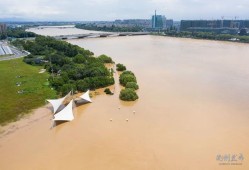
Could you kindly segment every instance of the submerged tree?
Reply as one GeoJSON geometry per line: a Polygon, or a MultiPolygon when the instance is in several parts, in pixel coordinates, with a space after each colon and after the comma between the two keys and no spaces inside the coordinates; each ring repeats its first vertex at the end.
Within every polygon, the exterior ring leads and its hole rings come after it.
{"type": "Polygon", "coordinates": [[[119,71],[125,71],[126,70],[126,66],[125,66],[122,64],[119,63],[115,66],[117,67],[116,70],[119,71]]]}
{"type": "Polygon", "coordinates": [[[127,88],[131,88],[135,90],[139,89],[139,87],[136,82],[127,82],[125,87],[127,88]]]}
{"type": "Polygon", "coordinates": [[[119,97],[121,100],[128,101],[134,101],[138,99],[138,95],[137,95],[135,90],[130,88],[126,88],[126,89],[121,90],[119,97]]]}
{"type": "Polygon", "coordinates": [[[120,76],[119,80],[121,85],[126,86],[127,83],[129,82],[133,82],[137,83],[136,77],[135,77],[134,73],[133,73],[130,71],[126,71],[124,72],[120,75],[120,76]]]}

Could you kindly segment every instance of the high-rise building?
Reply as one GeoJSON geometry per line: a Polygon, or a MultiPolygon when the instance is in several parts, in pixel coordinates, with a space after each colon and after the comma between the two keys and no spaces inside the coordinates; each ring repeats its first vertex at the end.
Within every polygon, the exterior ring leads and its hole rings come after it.
{"type": "Polygon", "coordinates": [[[155,29],[162,29],[166,28],[166,17],[162,15],[157,15],[155,10],[155,15],[152,16],[152,28],[155,29]]]}
{"type": "Polygon", "coordinates": [[[173,27],[174,24],[173,19],[166,19],[166,28],[170,28],[173,27]]]}
{"type": "Polygon", "coordinates": [[[7,31],[7,27],[6,24],[1,24],[0,22],[0,34],[2,34],[6,32],[7,31]]]}
{"type": "Polygon", "coordinates": [[[237,34],[239,29],[245,28],[249,28],[249,20],[182,20],[181,22],[180,29],[181,31],[200,32],[211,32],[220,33],[233,34],[237,34]]]}

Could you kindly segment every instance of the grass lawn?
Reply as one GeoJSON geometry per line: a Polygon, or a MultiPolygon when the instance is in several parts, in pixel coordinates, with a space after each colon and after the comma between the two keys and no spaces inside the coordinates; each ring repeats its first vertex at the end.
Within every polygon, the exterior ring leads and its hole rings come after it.
{"type": "Polygon", "coordinates": [[[36,108],[45,104],[45,99],[50,98],[56,98],[56,91],[52,90],[47,81],[49,75],[48,73],[38,74],[39,70],[43,67],[32,66],[27,64],[23,62],[22,59],[18,59],[6,61],[0,61],[0,124],[2,125],[9,122],[17,120],[21,115],[29,113],[32,109],[36,108]],[[18,91],[22,91],[23,89],[24,93],[18,95],[18,91]],[[15,84],[21,82],[20,87],[15,84]],[[22,77],[16,77],[20,75],[22,77]]]}

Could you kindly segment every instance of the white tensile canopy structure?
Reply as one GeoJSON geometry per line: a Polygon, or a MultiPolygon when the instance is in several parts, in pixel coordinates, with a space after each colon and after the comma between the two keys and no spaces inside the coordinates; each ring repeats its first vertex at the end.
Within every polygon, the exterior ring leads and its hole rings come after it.
{"type": "Polygon", "coordinates": [[[52,104],[53,108],[53,112],[56,113],[56,112],[65,99],[70,95],[71,95],[71,90],[66,96],[62,98],[56,99],[47,100],[48,102],[52,104]]]}
{"type": "Polygon", "coordinates": [[[73,100],[71,100],[69,104],[62,110],[54,115],[54,117],[53,121],[72,121],[74,118],[73,111],[72,106],[73,108],[73,100]]]}
{"type": "Polygon", "coordinates": [[[92,102],[90,98],[89,93],[91,91],[88,90],[87,92],[80,96],[80,98],[88,102],[92,102]]]}

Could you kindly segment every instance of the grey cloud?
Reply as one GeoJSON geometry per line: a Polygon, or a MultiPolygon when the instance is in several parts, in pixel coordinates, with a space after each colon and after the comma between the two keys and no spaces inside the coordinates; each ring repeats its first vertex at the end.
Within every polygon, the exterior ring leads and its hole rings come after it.
{"type": "Polygon", "coordinates": [[[236,16],[238,16],[242,19],[248,19],[249,15],[248,11],[249,7],[249,0],[173,0],[97,0],[23,0],[0,0],[0,17],[17,17],[30,19],[49,20],[108,20],[132,18],[150,18],[153,14],[155,9],[157,9],[159,13],[166,15],[166,17],[176,19],[174,20],[187,19],[209,19],[213,18],[218,19],[222,16],[229,18],[236,16]]]}

